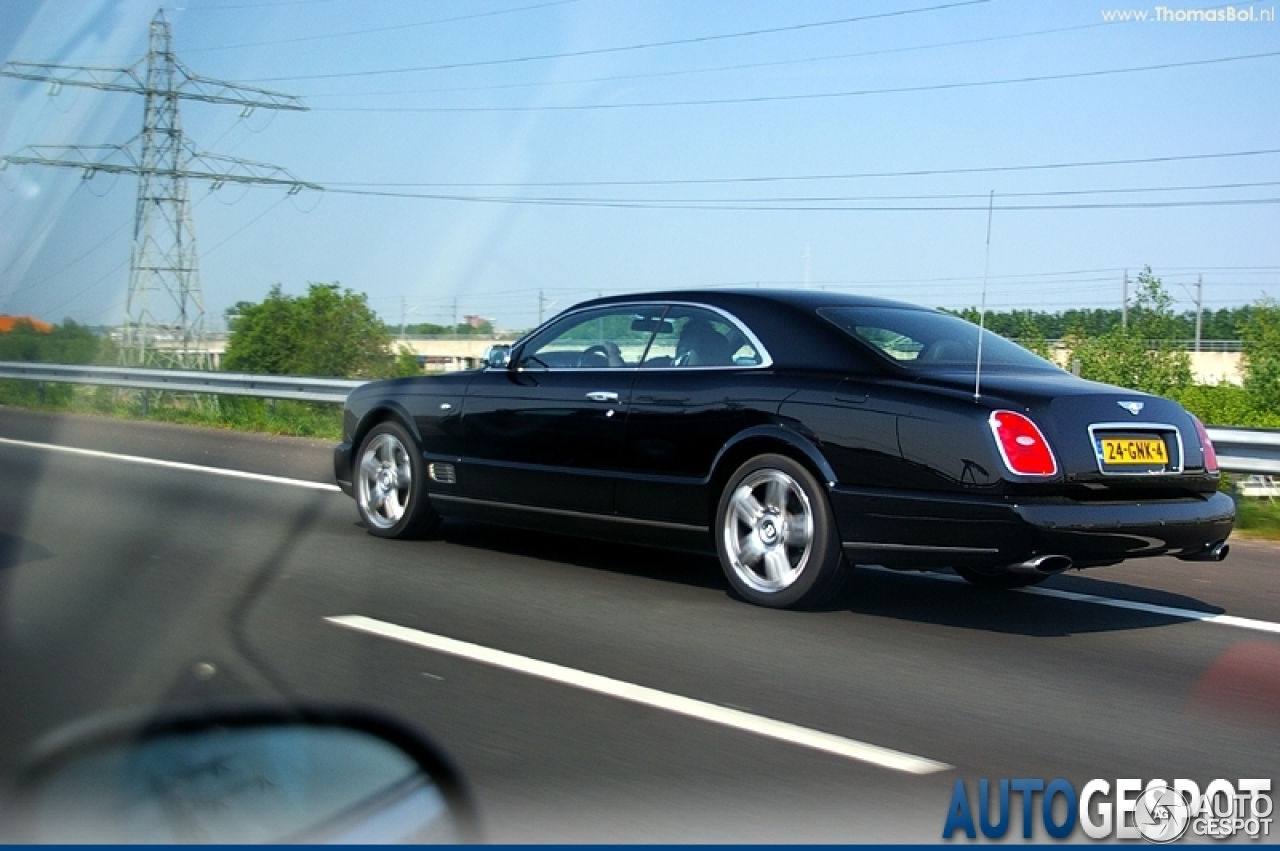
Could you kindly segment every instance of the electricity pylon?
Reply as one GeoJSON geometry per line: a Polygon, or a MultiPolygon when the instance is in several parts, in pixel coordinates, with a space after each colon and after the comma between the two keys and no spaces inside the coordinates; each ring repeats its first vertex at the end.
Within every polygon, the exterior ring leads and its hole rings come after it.
{"type": "Polygon", "coordinates": [[[294,96],[203,77],[192,72],[173,54],[171,26],[160,9],[150,23],[149,53],[131,67],[111,68],[8,62],[0,70],[1,76],[51,83],[50,95],[67,85],[144,95],[143,131],[124,145],[33,145],[24,149],[25,155],[5,156],[0,164],[33,164],[81,169],[86,180],[98,172],[136,174],[139,179],[121,357],[125,364],[209,368],[210,360],[204,336],[204,311],[188,187],[189,179],[210,181],[214,189],[228,182],[286,186],[291,195],[304,188],[321,189],[278,167],[199,151],[183,135],[179,105],[183,99],[240,106],[245,117],[256,108],[302,111],[308,109],[294,96]]]}

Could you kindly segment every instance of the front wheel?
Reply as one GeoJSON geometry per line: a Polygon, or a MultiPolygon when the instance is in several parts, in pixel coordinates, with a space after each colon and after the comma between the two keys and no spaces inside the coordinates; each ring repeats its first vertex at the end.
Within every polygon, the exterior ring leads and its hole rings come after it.
{"type": "Polygon", "coordinates": [[[830,597],[842,585],[847,571],[833,516],[823,487],[804,466],[785,456],[771,454],[755,457],[736,470],[725,485],[716,513],[716,545],[722,568],[735,591],[750,602],[773,608],[800,608],[813,606],[830,597]]]}
{"type": "Polygon", "coordinates": [[[354,481],[358,512],[368,532],[376,536],[390,538],[414,538],[430,534],[439,526],[440,518],[430,504],[426,492],[421,455],[415,442],[406,429],[397,423],[388,421],[376,425],[362,441],[357,457],[354,481]]]}

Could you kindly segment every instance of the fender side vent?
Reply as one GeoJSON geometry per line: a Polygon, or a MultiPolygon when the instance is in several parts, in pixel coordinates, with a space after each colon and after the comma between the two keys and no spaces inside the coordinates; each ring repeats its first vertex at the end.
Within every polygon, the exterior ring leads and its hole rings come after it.
{"type": "Polygon", "coordinates": [[[428,466],[429,477],[436,482],[446,484],[457,484],[455,468],[453,464],[443,463],[430,463],[428,466]]]}

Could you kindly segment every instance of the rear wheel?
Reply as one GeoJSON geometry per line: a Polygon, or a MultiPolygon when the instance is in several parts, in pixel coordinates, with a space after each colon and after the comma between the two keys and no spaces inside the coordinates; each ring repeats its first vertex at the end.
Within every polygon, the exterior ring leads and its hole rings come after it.
{"type": "Polygon", "coordinates": [[[390,538],[414,538],[430,534],[439,526],[440,518],[430,504],[426,492],[422,458],[416,443],[406,429],[398,423],[389,421],[375,426],[361,442],[354,471],[355,493],[358,511],[368,532],[376,536],[390,538]]]}
{"type": "Polygon", "coordinates": [[[774,608],[813,606],[830,597],[841,586],[847,571],[829,503],[819,482],[804,466],[785,456],[770,454],[753,458],[733,473],[724,489],[716,513],[716,546],[722,567],[734,590],[750,602],[774,608]]]}
{"type": "Polygon", "coordinates": [[[955,567],[955,571],[969,583],[976,587],[988,590],[1009,590],[1026,587],[1038,584],[1046,580],[1050,574],[1038,575],[1008,572],[1004,573],[984,573],[971,568],[955,567]]]}

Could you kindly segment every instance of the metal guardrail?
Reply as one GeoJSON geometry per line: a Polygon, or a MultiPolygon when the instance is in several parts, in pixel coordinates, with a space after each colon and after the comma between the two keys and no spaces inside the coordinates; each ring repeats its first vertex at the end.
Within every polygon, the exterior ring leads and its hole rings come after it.
{"type": "Polygon", "coordinates": [[[0,378],[46,382],[108,386],[157,391],[243,396],[284,400],[329,402],[342,404],[351,390],[364,382],[351,380],[218,372],[11,362],[0,362],[0,378]]]}
{"type": "Polygon", "coordinates": [[[1280,475],[1280,430],[1227,427],[1208,427],[1208,432],[1217,454],[1220,468],[1226,472],[1263,475],[1280,475]]]}
{"type": "MultiPolygon", "coordinates": [[[[9,379],[121,387],[145,390],[243,396],[273,399],[342,403],[350,391],[364,382],[351,380],[214,372],[13,362],[0,362],[0,379],[9,379]]],[[[1221,427],[1209,427],[1208,431],[1217,452],[1221,470],[1234,473],[1266,475],[1280,475],[1280,430],[1221,427]]]]}

